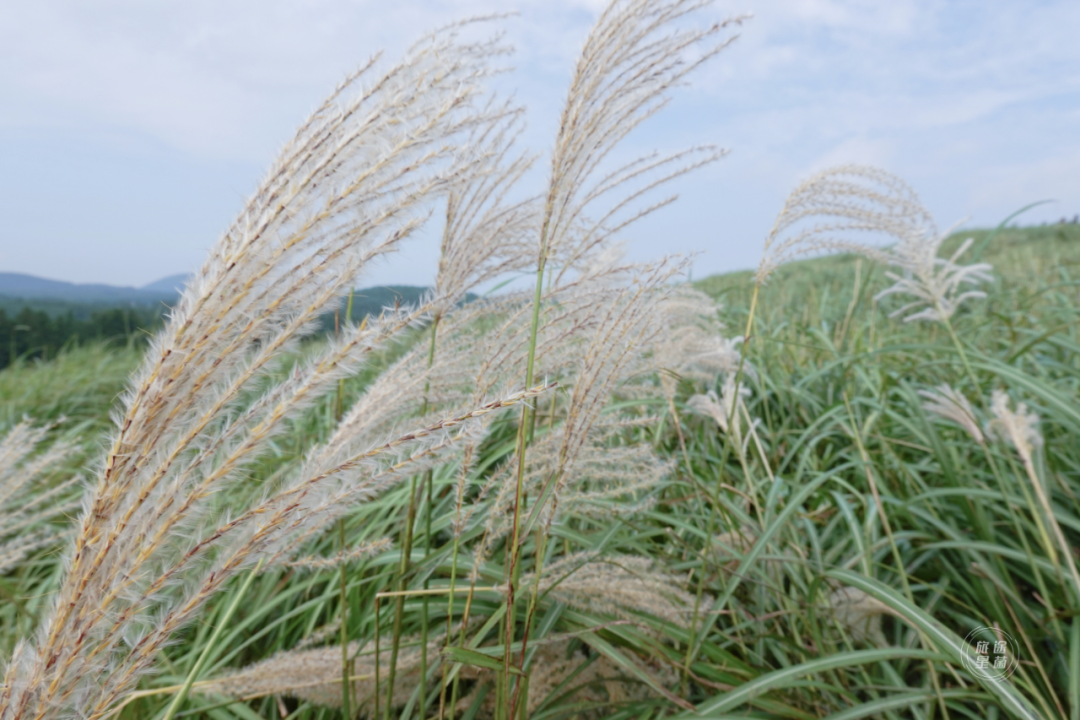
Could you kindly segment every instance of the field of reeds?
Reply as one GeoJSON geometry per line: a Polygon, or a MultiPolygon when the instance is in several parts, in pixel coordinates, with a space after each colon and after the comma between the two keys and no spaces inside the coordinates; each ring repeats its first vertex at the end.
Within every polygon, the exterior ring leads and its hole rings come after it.
{"type": "Polygon", "coordinates": [[[0,719],[105,718],[786,718],[1080,718],[1080,333],[1079,226],[940,232],[910,187],[884,171],[852,165],[819,173],[795,189],[780,213],[758,270],[684,283],[685,258],[626,264],[616,246],[621,229],[667,204],[663,183],[722,157],[710,147],[608,167],[613,148],[703,62],[718,62],[737,22],[710,23],[705,5],[678,0],[614,1],[585,41],[550,155],[546,185],[529,194],[531,154],[516,146],[523,111],[483,90],[508,51],[483,20],[429,34],[396,63],[377,59],[349,77],[301,127],[148,346],[87,345],[0,372],[0,719]],[[399,247],[434,213],[445,219],[438,278],[427,297],[354,322],[348,302],[328,336],[315,331],[373,261],[399,247]],[[529,290],[469,295],[508,275],[528,278],[529,290]]]}

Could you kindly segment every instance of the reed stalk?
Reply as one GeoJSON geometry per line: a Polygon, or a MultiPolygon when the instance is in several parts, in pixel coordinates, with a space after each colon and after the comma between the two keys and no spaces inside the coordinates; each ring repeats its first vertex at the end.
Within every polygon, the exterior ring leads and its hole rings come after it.
{"type": "Polygon", "coordinates": [[[192,686],[196,681],[212,654],[217,648],[217,644],[221,636],[238,609],[243,598],[263,565],[261,559],[250,572],[226,609],[225,613],[217,624],[199,656],[187,675],[184,682],[166,710],[162,720],[173,720],[179,707],[185,700],[192,686]]]}
{"type": "MultiPolygon", "coordinates": [[[[342,559],[339,575],[340,638],[342,657],[342,715],[348,720],[352,719],[351,683],[349,679],[353,673],[348,651],[348,600],[346,570],[347,566],[345,558],[347,551],[345,521],[344,517],[338,520],[339,545],[342,559]]],[[[344,379],[340,379],[338,384],[336,398],[335,421],[340,423],[344,406],[344,379]]],[[[346,310],[346,323],[351,324],[354,298],[354,289],[350,288],[346,310]]],[[[335,307],[335,336],[340,334],[338,313],[335,307]]],[[[366,315],[362,323],[368,322],[366,315]]]]}
{"type": "Polygon", "coordinates": [[[398,567],[396,588],[398,593],[394,600],[394,611],[389,665],[387,673],[386,705],[384,713],[384,720],[389,720],[393,704],[394,687],[404,613],[405,592],[408,582],[408,575],[411,565],[411,555],[413,539],[413,532],[416,521],[417,506],[422,486],[419,487],[415,476],[410,481],[408,506],[405,525],[402,531],[401,546],[401,556],[398,567]]]}
{"type": "MultiPolygon", "coordinates": [[[[425,593],[421,601],[421,663],[419,693],[419,713],[421,718],[426,717],[427,679],[428,660],[427,649],[428,644],[429,598],[425,593]]],[[[426,490],[425,519],[425,562],[430,557],[432,548],[433,470],[429,468],[424,475],[423,485],[426,490]]],[[[429,371],[435,362],[437,330],[441,315],[436,314],[432,322],[430,343],[427,364],[429,371]]],[[[421,413],[426,415],[428,403],[427,393],[430,389],[430,382],[425,385],[425,396],[421,413]]],[[[429,588],[429,580],[425,578],[423,588],[426,592],[429,588]]]]}
{"type": "MultiPolygon", "coordinates": [[[[506,706],[503,702],[511,693],[511,670],[513,653],[512,649],[516,617],[516,590],[520,578],[519,545],[519,531],[527,448],[530,423],[531,407],[523,403],[516,439],[516,469],[512,524],[508,548],[507,590],[503,666],[497,693],[497,707],[503,708],[499,711],[500,720],[513,717],[514,705],[506,706]]],[[[540,248],[526,358],[526,386],[532,386],[537,340],[540,319],[544,277],[547,258],[548,225],[546,219],[540,237],[540,248]]],[[[549,208],[545,215],[550,217],[550,201],[549,208]]]]}

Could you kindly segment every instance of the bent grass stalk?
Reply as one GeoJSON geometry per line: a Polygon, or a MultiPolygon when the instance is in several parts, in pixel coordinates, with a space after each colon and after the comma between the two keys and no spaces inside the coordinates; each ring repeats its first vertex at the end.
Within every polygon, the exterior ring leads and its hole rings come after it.
{"type": "Polygon", "coordinates": [[[215,628],[198,658],[190,670],[184,682],[168,707],[162,720],[173,720],[178,708],[186,698],[193,684],[205,665],[213,651],[216,649],[218,641],[240,605],[241,601],[263,565],[264,560],[259,560],[256,566],[252,569],[215,628]]]}
{"type": "MultiPolygon", "coordinates": [[[[352,720],[351,684],[349,678],[352,672],[348,650],[348,601],[346,572],[347,564],[345,557],[347,551],[345,519],[338,519],[339,541],[342,558],[339,575],[340,631],[340,639],[342,651],[342,704],[343,714],[346,719],[352,720]]],[[[336,398],[335,419],[340,422],[343,412],[344,379],[340,379],[338,385],[336,398]]],[[[346,310],[346,323],[351,323],[354,297],[354,289],[350,288],[346,310]]],[[[339,334],[337,311],[335,311],[335,335],[339,334]]],[[[361,323],[361,330],[367,325],[367,315],[361,323]]]]}
{"type": "MultiPolygon", "coordinates": [[[[421,646],[419,700],[419,714],[421,718],[425,717],[426,713],[428,657],[427,652],[428,641],[429,600],[426,592],[422,599],[421,616],[421,646]]],[[[426,488],[425,554],[425,562],[430,558],[431,552],[433,489],[433,470],[429,468],[425,473],[423,483],[426,488]]],[[[434,364],[436,349],[437,330],[442,315],[436,314],[432,321],[431,336],[427,365],[429,371],[434,364]]],[[[426,413],[430,381],[425,386],[425,397],[421,414],[426,413]]],[[[429,590],[429,581],[425,579],[423,587],[424,592],[429,590]]]]}
{"type": "MultiPolygon", "coordinates": [[[[503,668],[498,682],[496,703],[501,709],[498,717],[509,719],[513,717],[515,707],[504,704],[510,692],[511,670],[513,653],[512,649],[516,615],[516,590],[520,578],[519,533],[526,456],[531,410],[529,404],[523,404],[516,441],[517,459],[512,525],[509,543],[508,583],[503,668]]],[[[540,250],[533,301],[526,369],[526,386],[532,385],[547,252],[548,223],[546,219],[540,237],[540,250]]]]}
{"type": "MultiPolygon", "coordinates": [[[[431,553],[431,511],[433,474],[429,468],[425,473],[418,488],[415,476],[410,487],[410,497],[402,546],[402,556],[399,569],[398,591],[396,595],[391,654],[388,675],[386,715],[387,720],[392,709],[394,684],[396,674],[406,593],[407,575],[411,562],[411,553],[413,533],[419,499],[426,489],[427,502],[426,513],[425,558],[431,553]]],[[[421,670],[419,691],[421,716],[423,714],[426,696],[428,617],[428,601],[425,594],[422,604],[421,627],[421,670]]],[[[434,363],[436,350],[437,330],[442,315],[436,314],[432,321],[427,367],[429,371],[434,363]]],[[[427,412],[430,381],[425,386],[425,394],[420,412],[422,417],[427,412]]],[[[425,580],[424,591],[429,588],[425,580]]]]}

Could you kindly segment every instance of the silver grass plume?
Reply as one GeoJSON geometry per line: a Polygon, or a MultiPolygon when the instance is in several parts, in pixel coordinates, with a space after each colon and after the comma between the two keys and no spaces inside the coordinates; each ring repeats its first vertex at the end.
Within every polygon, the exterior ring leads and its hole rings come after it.
{"type": "MultiPolygon", "coordinates": [[[[654,361],[659,370],[664,393],[673,399],[679,378],[696,383],[713,383],[718,375],[738,372],[741,356],[738,346],[743,341],[741,337],[727,338],[722,335],[723,326],[719,319],[720,304],[709,296],[688,286],[683,286],[674,291],[661,305],[660,310],[666,317],[663,340],[658,342],[654,361]]],[[[743,372],[752,373],[752,369],[744,363],[743,372]]]]}
{"type": "Polygon", "coordinates": [[[228,579],[262,559],[287,559],[299,541],[342,511],[342,505],[370,497],[396,480],[399,468],[436,449],[485,414],[536,395],[539,389],[491,402],[363,447],[351,447],[329,464],[316,464],[245,495],[227,493],[288,423],[360,365],[366,355],[427,315],[439,303],[388,313],[366,327],[350,328],[321,351],[294,366],[284,381],[246,400],[288,349],[313,329],[315,319],[337,299],[372,259],[393,250],[422,222],[429,200],[477,169],[477,158],[461,145],[471,131],[490,120],[474,102],[492,58],[506,51],[497,41],[464,42],[458,25],[425,37],[395,66],[380,71],[377,57],[345,80],[287,144],[260,187],[186,289],[164,330],[154,339],[125,399],[113,442],[84,510],[53,607],[33,641],[20,643],[6,667],[0,694],[0,719],[102,717],[151,665],[157,652],[228,579]]]}
{"type": "Polygon", "coordinates": [[[719,395],[711,389],[704,394],[697,394],[688,399],[687,408],[696,414],[712,418],[721,432],[731,435],[737,446],[744,449],[750,438],[760,424],[760,420],[749,415],[744,399],[751,394],[750,388],[741,383],[736,387],[736,373],[731,372],[725,376],[719,395]]]}
{"type": "Polygon", "coordinates": [[[533,261],[532,240],[537,230],[538,208],[534,199],[512,201],[509,197],[534,159],[515,150],[515,142],[521,133],[520,110],[507,105],[493,110],[495,121],[479,126],[470,137],[469,145],[478,156],[478,171],[464,176],[449,191],[439,264],[434,287],[436,296],[456,303],[469,291],[506,273],[523,270],[533,261]]]}
{"type": "Polygon", "coordinates": [[[1015,410],[1010,407],[1011,401],[1007,393],[999,389],[992,392],[991,411],[994,417],[987,426],[987,433],[992,437],[1009,443],[1016,449],[1026,464],[1030,462],[1035,449],[1042,446],[1043,440],[1038,428],[1039,418],[1037,414],[1029,412],[1025,402],[1018,403],[1015,410]]]}
{"type": "Polygon", "coordinates": [[[685,578],[676,576],[657,568],[653,560],[645,557],[616,555],[600,557],[590,551],[566,556],[544,568],[543,575],[536,584],[534,577],[522,577],[522,587],[537,588],[537,592],[579,610],[640,622],[639,614],[647,615],[684,628],[689,623],[695,603],[695,596],[684,588],[685,578]]]}
{"type": "Polygon", "coordinates": [[[905,315],[904,322],[923,320],[935,322],[947,322],[965,300],[986,297],[986,293],[978,290],[963,290],[961,286],[992,280],[992,266],[987,263],[961,265],[956,260],[973,245],[973,238],[967,238],[949,259],[938,257],[939,248],[948,235],[929,228],[918,234],[904,239],[889,251],[889,263],[901,270],[901,274],[886,271],[886,276],[894,281],[893,285],[875,296],[875,301],[893,294],[909,295],[913,300],[891,313],[890,318],[905,315]]]}
{"type": "Polygon", "coordinates": [[[857,253],[898,269],[900,273],[885,273],[895,284],[875,296],[876,300],[895,294],[909,295],[913,300],[892,313],[891,317],[906,315],[905,322],[924,320],[946,322],[965,300],[986,296],[979,290],[963,290],[962,286],[992,279],[991,266],[985,263],[962,265],[956,261],[974,242],[968,238],[950,258],[938,258],[941,245],[949,234],[938,231],[932,216],[912,189],[900,178],[877,168],[855,165],[846,165],[825,170],[802,183],[791,193],[766,240],[764,253],[755,280],[759,286],[783,263],[804,255],[833,251],[857,253]],[[884,250],[853,238],[861,234],[883,236],[895,242],[884,250]]]}
{"type": "MultiPolygon", "coordinates": [[[[532,260],[526,238],[536,231],[536,203],[528,200],[513,202],[507,198],[532,162],[528,156],[516,152],[514,144],[519,135],[521,110],[506,103],[489,107],[489,121],[477,125],[469,135],[468,146],[476,158],[474,172],[457,177],[447,192],[447,205],[438,270],[430,303],[432,322],[437,324],[439,346],[418,343],[367,387],[337,427],[332,438],[309,454],[313,464],[332,465],[340,461],[350,447],[362,447],[384,436],[392,436],[405,423],[433,422],[447,412],[466,404],[477,405],[492,395],[492,386],[474,386],[468,372],[476,363],[462,363],[462,358],[474,356],[473,348],[462,348],[460,354],[444,348],[447,329],[477,319],[472,309],[459,307],[470,290],[491,279],[526,266],[532,260]]],[[[408,470],[415,473],[462,451],[469,455],[482,434],[473,433],[426,456],[424,465],[413,461],[408,470]]],[[[509,392],[512,382],[503,382],[499,389],[509,392]]]]}
{"type": "Polygon", "coordinates": [[[859,589],[847,586],[840,586],[826,598],[826,604],[835,622],[843,627],[855,643],[867,643],[881,647],[888,646],[882,627],[882,617],[887,614],[895,615],[894,611],[882,602],[859,589]]]}
{"type": "MultiPolygon", "coordinates": [[[[282,652],[235,672],[194,687],[200,694],[223,695],[239,699],[250,699],[280,694],[327,707],[340,708],[342,704],[342,649],[335,644],[324,648],[298,649],[282,652]]],[[[353,641],[348,646],[353,693],[360,710],[370,717],[375,705],[375,668],[374,643],[353,641]]],[[[394,696],[402,706],[419,682],[421,665],[421,644],[418,637],[404,637],[401,641],[401,650],[398,656],[394,696]]],[[[436,659],[445,641],[445,634],[430,635],[427,645],[427,657],[436,659]]],[[[385,692],[385,680],[389,667],[388,653],[380,658],[381,691],[385,692]]],[[[388,637],[382,639],[384,648],[391,643],[388,637]]]]}
{"type": "Polygon", "coordinates": [[[1000,390],[993,390],[990,407],[993,418],[987,426],[987,435],[1012,445],[1019,455],[1031,486],[1034,490],[1044,517],[1039,519],[1037,512],[1035,519],[1052,562],[1057,567],[1060,553],[1069,571],[1074,596],[1080,599],[1080,571],[1077,567],[1072,546],[1066,537],[1055,515],[1050,495],[1036,469],[1033,455],[1036,449],[1043,445],[1043,438],[1038,429],[1039,418],[1037,414],[1029,412],[1025,403],[1017,403],[1015,411],[1010,407],[1011,400],[1008,394],[1000,390]],[[1049,526],[1057,545],[1056,551],[1045,529],[1044,522],[1049,526]]]}
{"type": "Polygon", "coordinates": [[[83,478],[75,476],[51,486],[47,483],[49,472],[72,454],[74,447],[68,443],[58,442],[34,456],[35,450],[44,440],[49,430],[49,425],[34,426],[30,420],[23,420],[8,431],[0,441],[0,574],[14,567],[30,553],[40,548],[59,542],[66,530],[49,523],[58,517],[74,513],[82,505],[77,499],[72,500],[71,495],[83,478]]]}
{"type": "Polygon", "coordinates": [[[459,176],[448,191],[447,211],[433,296],[439,301],[432,309],[433,319],[439,322],[435,348],[420,342],[365,388],[362,395],[339,424],[332,439],[311,454],[314,459],[329,459],[347,445],[362,445],[391,434],[403,423],[413,423],[423,411],[431,421],[446,411],[468,403],[475,405],[499,391],[509,392],[513,383],[504,377],[496,390],[493,384],[483,385],[468,373],[475,370],[477,354],[471,344],[448,346],[447,336],[454,337],[455,328],[470,326],[492,311],[488,306],[479,314],[474,307],[457,307],[468,292],[482,283],[525,266],[532,259],[525,238],[536,229],[536,207],[532,201],[511,202],[506,198],[532,162],[526,155],[515,154],[514,143],[520,131],[519,110],[506,105],[496,107],[490,122],[479,124],[470,135],[469,146],[477,157],[475,172],[459,176]]]}
{"type": "Polygon", "coordinates": [[[922,233],[925,227],[933,227],[933,220],[910,187],[897,177],[877,168],[855,165],[846,165],[825,170],[800,183],[789,195],[766,240],[763,256],[756,274],[756,283],[761,286],[781,264],[805,255],[833,251],[860,253],[883,262],[889,262],[884,253],[852,238],[861,234],[883,234],[900,242],[922,233]]]}
{"type": "Polygon", "coordinates": [[[926,400],[922,406],[926,412],[959,425],[966,432],[980,445],[986,441],[978,424],[973,407],[966,397],[947,384],[942,384],[932,390],[921,390],[917,393],[926,400]]]}
{"type": "Polygon", "coordinates": [[[647,193],[667,181],[720,158],[723,153],[712,147],[699,147],[668,155],[655,155],[639,158],[602,175],[600,169],[618,142],[666,104],[668,92],[696,68],[726,47],[734,38],[721,38],[721,33],[741,21],[740,17],[702,28],[673,29],[679,21],[700,11],[710,0],[616,0],[608,4],[594,26],[579,57],[568,92],[551,160],[551,173],[544,201],[539,247],[541,267],[551,258],[559,267],[551,279],[556,284],[626,226],[675,200],[672,196],[640,209],[636,204],[647,193]]]}
{"type": "Polygon", "coordinates": [[[282,566],[310,570],[318,570],[340,568],[343,564],[359,562],[386,551],[391,547],[393,541],[389,538],[381,538],[374,541],[364,543],[349,550],[340,552],[335,556],[330,557],[312,556],[299,557],[293,560],[283,562],[282,566]]]}
{"type": "MultiPolygon", "coordinates": [[[[282,652],[233,673],[196,684],[193,689],[201,694],[247,699],[281,694],[324,707],[341,708],[341,650],[337,645],[324,648],[301,648],[282,652]]],[[[576,701],[594,703],[606,707],[653,696],[652,691],[606,658],[599,658],[580,670],[590,660],[580,651],[570,652],[572,638],[558,636],[535,642],[536,656],[530,680],[529,712],[536,710],[550,692],[575,673],[575,684],[582,687],[572,695],[576,701]]],[[[348,647],[353,691],[361,711],[370,715],[374,708],[374,683],[375,667],[372,643],[351,642],[348,647]]],[[[404,637],[401,642],[394,696],[399,707],[404,704],[419,681],[421,652],[418,637],[404,637]]],[[[629,659],[673,688],[678,677],[670,668],[646,662],[628,652],[629,659]]],[[[492,671],[465,665],[461,675],[480,684],[492,678],[492,671]]],[[[427,647],[429,659],[438,657],[446,635],[432,634],[427,647]]],[[[495,707],[490,699],[481,707],[478,717],[491,718],[495,707]]],[[[389,655],[380,658],[380,677],[387,677],[389,655]]],[[[473,699],[470,695],[461,700],[458,710],[463,713],[473,699]]]]}

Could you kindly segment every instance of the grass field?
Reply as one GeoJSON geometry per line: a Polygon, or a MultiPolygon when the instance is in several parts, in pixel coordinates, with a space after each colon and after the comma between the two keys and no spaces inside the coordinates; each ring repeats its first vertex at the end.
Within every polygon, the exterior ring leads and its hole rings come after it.
{"type": "MultiPolygon", "coordinates": [[[[960,718],[1080,718],[1080,589],[1072,576],[1080,551],[1080,226],[1005,229],[984,246],[985,230],[960,235],[976,237],[975,249],[996,271],[986,299],[969,301],[947,325],[890,320],[891,299],[873,300],[888,284],[881,265],[848,255],[794,262],[779,269],[759,296],[753,335],[744,344],[745,416],[730,434],[695,409],[694,395],[723,390],[721,378],[679,380],[674,402],[625,396],[608,413],[655,421],[628,424],[608,451],[644,443],[672,465],[642,504],[608,513],[568,512],[542,536],[524,538],[523,557],[543,555],[566,573],[518,602],[533,611],[526,704],[530,718],[960,718]],[[1038,417],[1039,438],[1026,457],[995,418],[992,394],[998,389],[1038,417]],[[927,410],[919,393],[948,383],[970,401],[979,437],[927,410]],[[974,656],[964,636],[993,643],[1004,638],[993,627],[1009,635],[1011,676],[998,680],[967,669],[974,656]],[[604,558],[593,574],[575,571],[604,558]]],[[[174,717],[247,718],[341,718],[342,684],[327,686],[326,675],[341,677],[342,639],[351,643],[352,707],[376,713],[371,672],[388,673],[388,632],[400,637],[393,717],[450,717],[454,688],[458,718],[491,717],[501,642],[503,549],[481,565],[456,551],[480,538],[493,499],[472,495],[476,521],[454,534],[456,467],[434,466],[427,496],[415,477],[350,510],[338,527],[308,549],[330,560],[325,567],[277,567],[235,577],[157,659],[117,717],[161,718],[185,679],[195,683],[174,717]],[[306,644],[311,656],[257,667],[244,682],[207,682],[306,644]],[[449,615],[469,648],[438,662],[449,615]],[[393,539],[356,563],[333,563],[340,547],[357,548],[382,538],[393,539]],[[401,541],[410,534],[411,560],[403,577],[401,541]],[[397,596],[398,587],[407,590],[394,631],[397,596]],[[413,638],[431,637],[430,653],[413,638]]],[[[93,475],[119,394],[140,360],[140,350],[89,345],[46,362],[28,362],[0,372],[0,427],[10,428],[25,415],[41,422],[66,418],[49,437],[79,441],[81,449],[52,471],[50,483],[77,471],[93,475]]],[[[392,350],[304,413],[247,474],[242,492],[253,492],[301,463],[306,451],[331,433],[340,402],[346,406],[403,350],[392,350]]],[[[0,577],[0,658],[31,632],[59,578],[59,540],[39,549],[0,577]]],[[[721,301],[727,336],[739,335],[746,323],[754,281],[750,272],[698,280],[696,287],[721,301]]],[[[513,422],[499,420],[480,449],[473,482],[478,486],[513,450],[513,422]]]]}

